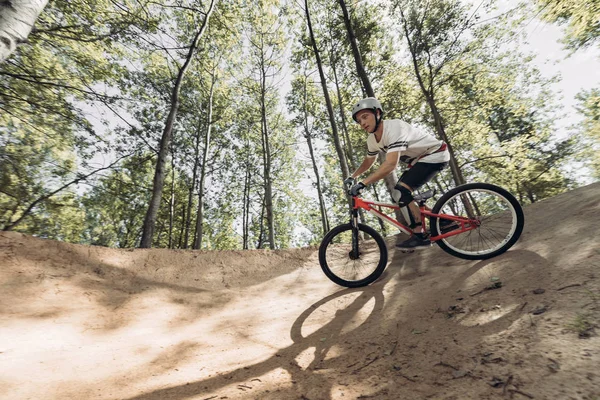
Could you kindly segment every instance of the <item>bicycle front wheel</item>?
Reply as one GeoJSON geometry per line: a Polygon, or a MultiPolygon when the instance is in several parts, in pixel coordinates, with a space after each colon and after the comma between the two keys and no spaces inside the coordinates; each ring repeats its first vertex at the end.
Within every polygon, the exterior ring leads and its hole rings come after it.
{"type": "MultiPolygon", "coordinates": [[[[459,186],[449,191],[442,196],[435,205],[432,211],[435,214],[445,214],[462,217],[470,220],[478,228],[441,239],[436,242],[446,252],[463,259],[478,260],[491,258],[503,253],[515,244],[522,232],[524,225],[524,215],[521,207],[517,200],[507,190],[494,185],[483,183],[474,183],[459,186]]],[[[437,236],[441,230],[440,225],[442,218],[431,218],[431,230],[432,236],[437,236]]]]}
{"type": "Polygon", "coordinates": [[[319,260],[322,270],[328,278],[338,285],[351,288],[366,286],[379,278],[387,265],[388,252],[385,242],[379,233],[369,226],[358,224],[358,231],[353,232],[351,224],[343,224],[332,229],[322,240],[319,250],[319,260]],[[358,247],[358,254],[353,249],[353,235],[356,235],[355,239],[358,247]]]}

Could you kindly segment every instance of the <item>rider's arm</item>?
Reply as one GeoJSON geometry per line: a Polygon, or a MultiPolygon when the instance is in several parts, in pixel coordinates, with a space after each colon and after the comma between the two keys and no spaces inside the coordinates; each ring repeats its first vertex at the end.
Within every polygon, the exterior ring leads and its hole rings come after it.
{"type": "Polygon", "coordinates": [[[353,172],[350,177],[352,178],[356,178],[366,171],[372,166],[376,159],[376,157],[366,157],[356,171],[353,172]]]}
{"type": "Polygon", "coordinates": [[[390,173],[395,170],[399,160],[400,152],[397,151],[393,152],[388,152],[385,160],[376,171],[369,175],[366,179],[362,180],[363,184],[368,185],[382,179],[390,173]]]}

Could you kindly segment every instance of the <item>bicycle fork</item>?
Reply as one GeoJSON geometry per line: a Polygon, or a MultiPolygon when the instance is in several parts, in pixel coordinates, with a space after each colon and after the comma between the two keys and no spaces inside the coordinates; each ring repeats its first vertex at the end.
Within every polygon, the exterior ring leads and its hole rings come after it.
{"type": "Polygon", "coordinates": [[[355,260],[359,258],[360,254],[358,244],[359,240],[358,217],[358,208],[355,207],[355,202],[353,197],[352,202],[351,221],[350,221],[352,229],[352,248],[349,255],[351,260],[355,260]]]}

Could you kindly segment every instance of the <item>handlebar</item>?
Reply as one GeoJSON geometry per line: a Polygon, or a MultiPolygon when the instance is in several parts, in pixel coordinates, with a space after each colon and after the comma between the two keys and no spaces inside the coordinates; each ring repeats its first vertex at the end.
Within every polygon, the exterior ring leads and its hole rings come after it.
{"type": "Polygon", "coordinates": [[[352,183],[348,183],[347,180],[347,179],[343,181],[345,188],[346,194],[350,196],[351,196],[350,191],[351,187],[355,185],[359,181],[355,178],[352,178],[352,183]]]}

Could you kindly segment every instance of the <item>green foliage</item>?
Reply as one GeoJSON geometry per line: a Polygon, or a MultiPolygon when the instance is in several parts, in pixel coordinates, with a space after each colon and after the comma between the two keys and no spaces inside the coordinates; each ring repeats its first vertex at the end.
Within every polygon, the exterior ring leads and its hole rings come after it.
{"type": "MultiPolygon", "coordinates": [[[[0,139],[0,227],[5,230],[20,218],[35,201],[47,195],[64,181],[72,178],[75,166],[74,156],[70,149],[69,144],[59,138],[48,137],[17,119],[0,117],[0,120],[7,121],[7,125],[0,129],[1,134],[0,139]]],[[[41,224],[40,220],[52,216],[52,210],[61,212],[57,206],[62,201],[54,197],[39,206],[45,207],[44,211],[40,208],[37,222],[20,226],[18,230],[32,234],[37,233],[31,226],[41,224]]]]}
{"type": "Polygon", "coordinates": [[[561,192],[570,187],[571,182],[560,169],[561,162],[574,152],[571,139],[555,143],[552,137],[555,111],[559,107],[552,101],[554,95],[549,88],[554,79],[544,79],[536,68],[531,65],[531,58],[511,46],[504,46],[504,51],[489,51],[500,48],[508,42],[520,43],[518,33],[523,21],[522,16],[513,11],[499,16],[496,20],[480,23],[481,17],[458,1],[448,0],[426,5],[412,1],[397,2],[397,12],[404,23],[402,29],[411,49],[413,68],[420,84],[402,83],[398,85],[397,75],[407,77],[407,73],[400,66],[389,79],[390,89],[384,92],[386,97],[404,99],[404,108],[400,113],[414,123],[423,123],[434,132],[439,133],[438,121],[442,124],[462,174],[468,181],[491,181],[509,189],[522,201],[532,202],[561,192]],[[427,101],[426,107],[414,94],[418,88],[427,101]],[[440,117],[437,121],[433,118],[432,110],[434,106],[440,117]]]}
{"type": "MultiPolygon", "coordinates": [[[[113,247],[137,247],[152,188],[156,153],[169,110],[173,85],[193,37],[204,17],[198,2],[123,1],[99,0],[94,2],[57,0],[49,3],[28,40],[7,63],[0,65],[0,229],[5,229],[25,215],[15,230],[55,239],[113,247]],[[68,183],[119,157],[125,159],[77,187],[68,183]]],[[[248,3],[221,0],[181,86],[179,107],[167,164],[163,200],[159,207],[154,246],[188,249],[196,236],[200,185],[203,181],[203,250],[268,247],[267,186],[273,206],[274,248],[318,244],[323,234],[315,168],[330,226],[348,221],[348,204],[341,186],[340,169],[313,54],[307,39],[304,11],[294,4],[271,0],[254,0],[248,3]],[[307,138],[313,144],[314,166],[308,151],[307,138]]],[[[600,94],[596,88],[578,95],[583,118],[577,139],[555,140],[556,94],[549,89],[554,81],[542,78],[528,56],[515,51],[524,22],[531,18],[522,7],[487,22],[481,16],[493,9],[493,2],[483,2],[475,14],[468,4],[449,0],[430,2],[396,0],[392,11],[359,3],[347,4],[364,65],[388,118],[399,118],[434,132],[434,119],[422,87],[434,98],[459,163],[468,180],[496,181],[527,203],[557,194],[573,185],[560,167],[580,143],[586,147],[579,154],[600,178],[596,154],[600,145],[600,94]],[[398,10],[404,10],[422,81],[418,81],[406,45],[398,10]]],[[[338,2],[309,2],[314,31],[320,50],[336,122],[349,165],[357,166],[366,152],[366,135],[350,118],[351,105],[364,95],[338,2]]],[[[568,43],[573,49],[597,43],[597,5],[576,8],[574,2],[538,1],[546,19],[568,24],[568,43]]],[[[446,190],[452,177],[445,171],[431,186],[446,190]]],[[[379,200],[388,201],[382,185],[379,200]]]]}
{"type": "Polygon", "coordinates": [[[138,244],[146,208],[149,200],[149,187],[153,174],[153,168],[152,157],[147,154],[139,154],[127,159],[121,167],[98,179],[92,189],[83,196],[82,203],[85,208],[87,236],[90,244],[111,247],[133,248],[138,244]]]}
{"type": "Polygon", "coordinates": [[[600,159],[597,152],[600,151],[600,89],[590,89],[592,90],[580,92],[577,96],[579,103],[577,109],[584,119],[579,126],[579,137],[581,145],[580,155],[590,168],[595,179],[600,179],[600,159]]]}
{"type": "Polygon", "coordinates": [[[536,2],[542,18],[548,21],[557,23],[562,25],[566,25],[564,42],[567,47],[572,50],[576,50],[594,45],[600,43],[600,3],[595,0],[537,0],[536,2]]]}

